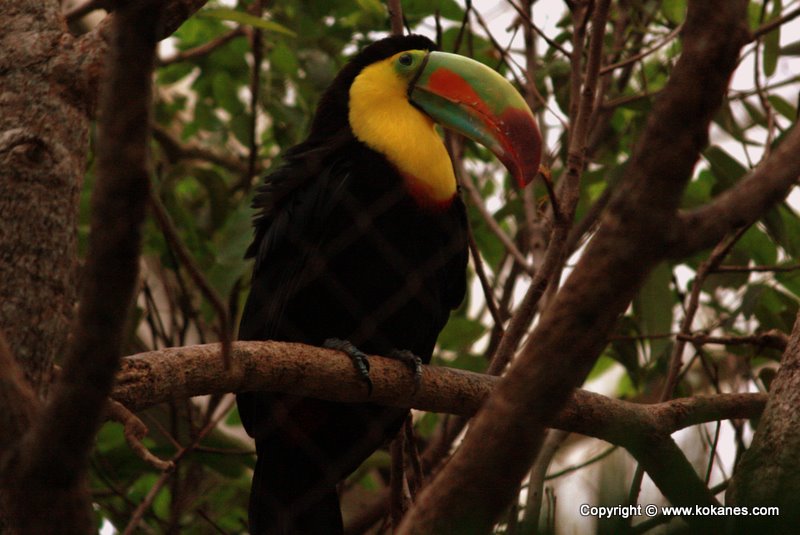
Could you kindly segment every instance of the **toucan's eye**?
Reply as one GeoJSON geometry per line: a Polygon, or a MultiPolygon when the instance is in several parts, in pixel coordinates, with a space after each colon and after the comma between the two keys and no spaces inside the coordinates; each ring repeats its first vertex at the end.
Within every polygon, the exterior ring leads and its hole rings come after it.
{"type": "Polygon", "coordinates": [[[412,54],[405,53],[400,56],[398,60],[401,65],[405,66],[409,66],[413,63],[413,59],[411,55],[412,54]]]}

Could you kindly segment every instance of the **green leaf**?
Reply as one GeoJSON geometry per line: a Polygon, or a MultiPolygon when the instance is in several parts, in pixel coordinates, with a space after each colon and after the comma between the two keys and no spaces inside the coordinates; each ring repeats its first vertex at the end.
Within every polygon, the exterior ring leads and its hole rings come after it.
{"type": "Polygon", "coordinates": [[[747,168],[740,163],[722,148],[716,145],[707,148],[704,153],[704,157],[708,162],[716,180],[713,190],[715,195],[729,188],[733,185],[747,172],[747,168]]]}
{"type": "Polygon", "coordinates": [[[754,123],[763,127],[767,127],[767,119],[760,107],[753,104],[746,99],[743,99],[742,103],[749,115],[753,122],[754,123]]]}
{"type": "Polygon", "coordinates": [[[271,32],[280,33],[292,37],[297,35],[292,31],[280,24],[262,19],[241,11],[222,8],[203,10],[196,15],[201,18],[205,18],[229,21],[254,27],[263,30],[271,32]]]}
{"type": "Polygon", "coordinates": [[[687,0],[664,0],[661,5],[661,12],[671,23],[676,25],[681,23],[685,19],[687,7],[687,0]]]}
{"type": "Polygon", "coordinates": [[[684,193],[680,208],[687,209],[696,208],[708,202],[712,196],[712,189],[715,182],[714,175],[707,170],[701,170],[697,177],[691,180],[684,193]]]}
{"type": "Polygon", "coordinates": [[[769,96],[768,95],[768,100],[774,109],[779,113],[791,121],[795,121],[797,118],[797,108],[783,98],[779,95],[774,94],[769,96]]]}
{"type": "Polygon", "coordinates": [[[236,478],[243,474],[246,469],[255,467],[255,457],[251,455],[224,453],[227,451],[240,452],[249,450],[247,445],[240,441],[215,430],[201,442],[202,446],[219,451],[194,451],[188,455],[194,461],[204,465],[218,473],[229,478],[236,478]]]}
{"type": "Polygon", "coordinates": [[[251,223],[252,211],[248,205],[242,204],[235,210],[216,234],[212,237],[212,246],[216,254],[214,265],[209,269],[208,276],[209,280],[220,295],[227,298],[234,287],[237,280],[244,276],[248,269],[250,263],[244,259],[243,254],[252,239],[252,227],[251,223]]]}
{"type": "Polygon", "coordinates": [[[794,258],[800,257],[800,220],[795,212],[784,203],[772,209],[764,216],[763,221],[766,227],[768,233],[786,252],[790,256],[794,258]]]}
{"type": "Polygon", "coordinates": [[[455,21],[462,21],[464,14],[463,10],[455,0],[405,0],[402,4],[403,8],[403,12],[406,17],[412,19],[418,19],[433,15],[438,11],[441,17],[455,21]]]}
{"type": "MultiPolygon", "coordinates": [[[[764,72],[767,77],[772,76],[775,72],[779,54],[781,25],[764,35],[763,44],[763,68],[764,72]]],[[[770,16],[768,20],[773,20],[779,17],[782,11],[782,0],[773,0],[773,8],[770,16]]]]}
{"type": "Polygon", "coordinates": [[[158,80],[160,84],[168,85],[176,82],[188,76],[196,67],[190,62],[180,62],[178,63],[171,64],[158,70],[158,80]]]}
{"type": "MultiPolygon", "coordinates": [[[[791,271],[776,272],[775,275],[776,280],[782,284],[787,289],[800,299],[800,270],[791,271]]],[[[794,261],[787,263],[790,265],[795,265],[794,261]]]]}
{"type": "Polygon", "coordinates": [[[488,226],[475,207],[470,204],[468,206],[468,214],[471,227],[481,255],[492,270],[497,269],[498,265],[503,257],[505,252],[504,246],[488,226]]]}
{"type": "Polygon", "coordinates": [[[778,329],[784,332],[790,332],[792,328],[798,309],[798,301],[793,297],[776,288],[763,284],[752,284],[747,289],[743,297],[740,311],[747,320],[754,316],[759,323],[758,329],[763,332],[772,329],[778,329]]]}
{"type": "Polygon", "coordinates": [[[438,343],[442,349],[455,351],[459,353],[466,351],[485,331],[485,327],[479,321],[461,316],[452,316],[439,336],[438,343]]]}
{"type": "Polygon", "coordinates": [[[614,330],[614,335],[611,342],[604,352],[603,355],[608,357],[620,363],[626,370],[628,376],[631,383],[638,383],[641,375],[641,370],[639,360],[638,342],[636,337],[642,334],[636,321],[630,316],[622,316],[618,320],[614,330]]]}
{"type": "MultiPolygon", "coordinates": [[[[671,289],[672,271],[671,266],[665,261],[656,266],[640,290],[633,302],[634,317],[638,323],[641,333],[645,335],[662,335],[671,331],[675,298],[671,289]]],[[[649,341],[651,361],[656,360],[671,343],[669,338],[656,338],[649,341]]]]}
{"type": "Polygon", "coordinates": [[[586,379],[587,382],[596,379],[600,377],[607,371],[612,368],[615,363],[616,363],[616,359],[605,354],[603,354],[596,361],[594,366],[589,374],[586,379]]]}
{"type": "Polygon", "coordinates": [[[752,260],[758,265],[772,265],[777,262],[778,252],[775,243],[771,240],[769,236],[756,226],[751,226],[735,245],[734,250],[742,253],[752,260]]]}
{"type": "Polygon", "coordinates": [[[223,71],[219,71],[212,79],[212,85],[214,98],[217,104],[228,112],[233,116],[243,114],[245,109],[243,104],[239,97],[237,92],[238,86],[227,72],[223,71]]]}
{"type": "Polygon", "coordinates": [[[299,70],[300,66],[295,52],[285,41],[277,41],[269,54],[270,67],[277,71],[286,74],[294,74],[299,70]]]}
{"type": "Polygon", "coordinates": [[[782,56],[800,56],[800,41],[796,41],[781,48],[780,52],[782,56]]]}

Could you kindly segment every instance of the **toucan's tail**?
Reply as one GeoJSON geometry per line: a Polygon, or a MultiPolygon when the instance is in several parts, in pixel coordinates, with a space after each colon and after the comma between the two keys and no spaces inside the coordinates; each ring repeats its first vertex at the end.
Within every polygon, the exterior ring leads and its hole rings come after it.
{"type": "Polygon", "coordinates": [[[290,451],[272,444],[257,443],[258,455],[254,474],[249,505],[249,522],[251,535],[339,535],[343,533],[342,517],[335,482],[326,482],[322,480],[313,460],[305,459],[297,449],[290,451]]]}

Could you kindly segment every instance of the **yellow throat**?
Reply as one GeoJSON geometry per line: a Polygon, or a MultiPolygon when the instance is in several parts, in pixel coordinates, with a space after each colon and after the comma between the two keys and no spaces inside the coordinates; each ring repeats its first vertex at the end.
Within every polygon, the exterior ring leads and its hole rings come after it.
{"type": "Polygon", "coordinates": [[[349,97],[349,122],[355,137],[372,149],[384,155],[401,173],[409,190],[419,202],[426,204],[442,204],[452,199],[456,191],[456,181],[451,162],[441,137],[435,129],[435,123],[426,115],[409,103],[407,96],[408,82],[394,69],[393,64],[397,55],[364,68],[351,85],[349,97]]]}

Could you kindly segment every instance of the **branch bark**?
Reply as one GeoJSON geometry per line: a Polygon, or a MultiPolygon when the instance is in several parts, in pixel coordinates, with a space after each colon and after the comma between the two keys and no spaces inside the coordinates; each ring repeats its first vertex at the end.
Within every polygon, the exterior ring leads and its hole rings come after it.
{"type": "MultiPolygon", "coordinates": [[[[335,350],[288,342],[263,341],[237,341],[232,344],[233,369],[226,370],[220,355],[220,343],[161,349],[122,358],[111,397],[131,410],[140,411],[159,403],[202,395],[249,391],[277,391],[347,403],[370,402],[383,405],[468,416],[475,414],[501,379],[494,376],[445,367],[423,366],[423,381],[415,393],[413,377],[404,364],[396,360],[373,355],[369,356],[373,390],[371,395],[348,357],[335,350]]],[[[721,419],[754,417],[758,415],[766,402],[767,394],[725,394],[680,398],[662,403],[646,405],[614,399],[577,388],[554,422],[556,427],[621,444],[631,441],[627,437],[637,425],[668,434],[692,425],[721,419]]]]}
{"type": "MultiPolygon", "coordinates": [[[[206,394],[255,390],[278,391],[342,402],[369,402],[400,407],[470,416],[479,409],[500,380],[496,377],[443,367],[424,366],[422,383],[416,393],[412,376],[404,365],[398,361],[377,356],[370,356],[370,373],[373,383],[372,395],[368,394],[364,383],[346,356],[336,351],[299,344],[267,341],[263,342],[233,342],[231,357],[234,365],[227,371],[221,359],[219,343],[159,350],[124,358],[112,397],[133,410],[142,410],[156,403],[206,394]]],[[[751,418],[758,415],[766,402],[765,394],[728,394],[680,399],[653,405],[642,405],[609,398],[579,389],[575,390],[565,406],[552,420],[553,427],[594,437],[625,447],[644,465],[663,494],[674,503],[716,503],[705,495],[705,486],[669,435],[677,430],[705,422],[731,418],[751,418]]]]}
{"type": "MultiPolygon", "coordinates": [[[[539,449],[545,428],[590,370],[619,314],[623,312],[650,269],[664,256],[667,231],[673,221],[682,191],[706,142],[711,116],[720,104],[740,50],[749,37],[746,26],[746,1],[691,1],[687,14],[682,54],[663,93],[657,101],[650,119],[629,163],[620,188],[603,219],[600,228],[567,282],[543,315],[523,350],[471,425],[459,450],[422,494],[402,525],[400,533],[486,533],[513,497],[519,483],[539,449]]],[[[693,493],[693,498],[711,504],[714,498],[706,491],[693,493]]],[[[685,504],[687,496],[676,496],[676,503],[685,504]]]]}

